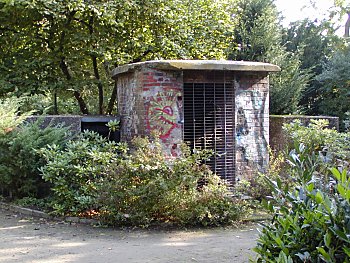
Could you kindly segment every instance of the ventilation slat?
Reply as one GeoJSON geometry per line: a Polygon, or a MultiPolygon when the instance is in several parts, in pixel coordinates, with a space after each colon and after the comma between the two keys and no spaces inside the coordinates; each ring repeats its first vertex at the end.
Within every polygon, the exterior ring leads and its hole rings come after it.
{"type": "Polygon", "coordinates": [[[234,182],[234,161],[235,157],[234,148],[234,132],[235,128],[234,117],[235,110],[234,105],[234,88],[232,83],[184,83],[184,140],[189,143],[191,148],[204,149],[211,149],[215,154],[207,163],[212,169],[215,172],[222,178],[233,184],[234,182]]]}

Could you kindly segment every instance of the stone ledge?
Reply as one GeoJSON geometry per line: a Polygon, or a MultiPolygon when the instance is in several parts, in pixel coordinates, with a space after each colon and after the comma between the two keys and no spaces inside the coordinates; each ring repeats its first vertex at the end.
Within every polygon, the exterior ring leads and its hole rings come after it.
{"type": "Polygon", "coordinates": [[[172,70],[176,71],[187,70],[223,70],[230,71],[265,72],[279,72],[281,69],[277,66],[269,63],[242,61],[216,60],[155,60],[151,61],[141,62],[120,66],[116,68],[112,71],[112,78],[116,79],[118,75],[121,74],[135,71],[143,67],[154,68],[165,70],[172,70]]]}

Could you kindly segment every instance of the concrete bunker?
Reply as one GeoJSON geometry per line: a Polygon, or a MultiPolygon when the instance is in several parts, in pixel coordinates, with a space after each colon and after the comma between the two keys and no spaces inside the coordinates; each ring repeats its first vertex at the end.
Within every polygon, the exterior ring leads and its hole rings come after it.
{"type": "Polygon", "coordinates": [[[118,67],[113,70],[112,76],[117,83],[118,110],[121,121],[120,133],[121,141],[129,141],[137,135],[147,136],[154,130],[158,131],[166,154],[170,157],[176,157],[179,153],[179,145],[183,142],[188,143],[192,149],[211,149],[216,153],[207,164],[222,178],[233,184],[236,180],[249,177],[255,169],[262,170],[266,167],[268,160],[269,120],[269,82],[268,73],[280,70],[278,66],[266,63],[236,61],[192,60],[162,60],[156,61],[141,62],[118,67]]]}

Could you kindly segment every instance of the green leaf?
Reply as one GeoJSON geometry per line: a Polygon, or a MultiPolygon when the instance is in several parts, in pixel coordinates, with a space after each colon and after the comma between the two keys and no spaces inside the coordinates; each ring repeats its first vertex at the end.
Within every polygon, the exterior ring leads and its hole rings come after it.
{"type": "Polygon", "coordinates": [[[332,173],[339,182],[341,179],[341,175],[338,169],[337,169],[333,167],[333,168],[330,169],[332,173]]]}
{"type": "Polygon", "coordinates": [[[330,233],[328,231],[324,236],[324,241],[327,248],[330,248],[331,241],[331,237],[332,237],[330,233]]]}
{"type": "Polygon", "coordinates": [[[314,189],[314,183],[311,183],[307,185],[306,188],[308,192],[312,192],[314,189]]]}
{"type": "Polygon", "coordinates": [[[318,191],[315,196],[315,201],[319,204],[323,202],[323,197],[320,191],[318,191]]]}
{"type": "Polygon", "coordinates": [[[350,240],[344,232],[340,230],[336,230],[334,231],[337,236],[338,237],[342,240],[350,244],[350,240]]]}
{"type": "Polygon", "coordinates": [[[346,253],[349,258],[350,256],[350,248],[346,247],[343,247],[344,252],[346,253]]]}
{"type": "Polygon", "coordinates": [[[331,256],[323,249],[325,248],[319,247],[316,248],[318,252],[320,252],[322,256],[320,257],[327,262],[331,262],[331,256]]]}
{"type": "Polygon", "coordinates": [[[339,193],[343,198],[347,198],[347,192],[345,188],[344,189],[343,185],[339,184],[337,186],[337,190],[339,193]]]}

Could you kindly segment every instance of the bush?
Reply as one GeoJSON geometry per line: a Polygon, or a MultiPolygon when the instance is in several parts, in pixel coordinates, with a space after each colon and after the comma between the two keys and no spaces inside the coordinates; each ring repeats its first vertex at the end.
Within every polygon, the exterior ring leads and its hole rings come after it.
{"type": "Polygon", "coordinates": [[[115,165],[111,166],[109,178],[103,186],[104,192],[100,199],[104,212],[104,219],[113,224],[118,223],[147,226],[152,223],[169,222],[175,224],[194,225],[198,224],[205,225],[213,225],[230,223],[242,214],[243,207],[232,199],[224,182],[217,176],[213,174],[207,166],[201,164],[202,160],[209,157],[208,152],[198,152],[191,154],[188,146],[182,145],[182,156],[170,161],[164,155],[161,144],[156,140],[151,142],[147,139],[141,138],[135,138],[131,147],[135,150],[115,165]]]}
{"type": "Polygon", "coordinates": [[[258,253],[257,262],[350,262],[350,177],[345,168],[341,171],[333,168],[329,171],[317,154],[310,153],[302,144],[291,152],[289,159],[294,174],[295,186],[291,188],[282,185],[280,179],[275,182],[268,180],[274,194],[273,201],[267,203],[266,207],[274,214],[272,222],[264,224],[258,239],[258,243],[254,250],[258,253]]]}
{"type": "Polygon", "coordinates": [[[241,180],[236,184],[235,189],[236,193],[241,196],[247,196],[255,200],[262,201],[267,197],[272,195],[272,192],[266,180],[266,177],[271,180],[275,180],[278,178],[285,184],[290,184],[291,182],[290,178],[286,173],[285,152],[274,152],[269,148],[269,163],[267,168],[264,173],[260,172],[256,172],[256,174],[248,180],[241,180]]]}
{"type": "Polygon", "coordinates": [[[53,195],[52,205],[55,213],[62,215],[76,215],[98,209],[98,205],[96,199],[98,195],[98,186],[106,177],[106,172],[109,165],[117,160],[117,156],[116,152],[118,148],[114,142],[110,142],[106,139],[94,132],[88,131],[84,131],[78,138],[68,141],[63,148],[56,145],[50,145],[45,148],[41,149],[41,153],[47,164],[40,169],[43,179],[51,183],[53,195]]]}
{"type": "Polygon", "coordinates": [[[183,147],[183,156],[172,160],[166,159],[161,144],[156,140],[151,142],[145,138],[135,138],[129,150],[125,145],[108,142],[95,134],[86,132],[79,140],[69,142],[62,151],[52,146],[42,150],[48,164],[42,168],[43,177],[53,184],[54,209],[55,213],[74,215],[98,215],[102,222],[112,225],[129,225],[148,226],[153,223],[170,222],[174,224],[195,225],[195,224],[210,225],[229,223],[236,219],[242,214],[243,206],[239,203],[232,200],[226,186],[222,180],[211,172],[207,166],[201,164],[202,159],[209,154],[201,151],[192,155],[187,147],[183,147]]]}
{"type": "Polygon", "coordinates": [[[49,187],[42,179],[38,169],[44,164],[44,160],[37,151],[46,145],[55,143],[59,145],[63,144],[67,136],[67,129],[60,126],[54,126],[50,125],[45,128],[40,128],[41,122],[39,119],[36,123],[25,123],[1,136],[0,137],[0,182],[2,193],[9,196],[10,198],[33,197],[42,197],[48,195],[49,187]]]}
{"type": "Polygon", "coordinates": [[[9,99],[4,99],[0,100],[0,136],[3,136],[14,129],[24,121],[31,113],[30,111],[24,113],[20,115],[18,110],[21,105],[21,101],[19,99],[13,98],[7,98],[9,99]]]}
{"type": "Polygon", "coordinates": [[[315,152],[331,158],[350,159],[350,133],[340,133],[333,129],[327,128],[329,124],[328,120],[311,120],[311,123],[307,126],[301,125],[300,121],[296,121],[290,124],[285,124],[283,128],[287,135],[291,140],[291,146],[301,144],[305,145],[307,151],[311,152],[315,152]]]}

